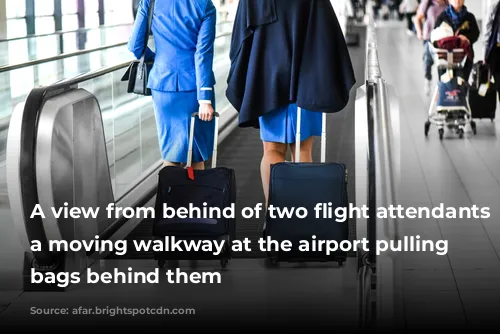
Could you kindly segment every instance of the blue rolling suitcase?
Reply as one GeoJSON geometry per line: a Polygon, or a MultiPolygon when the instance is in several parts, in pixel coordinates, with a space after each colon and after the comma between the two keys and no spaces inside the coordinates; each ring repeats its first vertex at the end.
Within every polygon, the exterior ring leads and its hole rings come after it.
{"type": "Polygon", "coordinates": [[[218,119],[219,115],[215,112],[215,126],[214,149],[212,160],[212,169],[196,170],[191,169],[194,126],[198,112],[192,115],[189,141],[188,160],[186,168],[173,166],[164,167],[160,172],[155,208],[156,218],[153,225],[153,239],[158,240],[175,237],[175,241],[220,241],[225,240],[223,252],[217,255],[211,253],[200,251],[154,252],[154,256],[161,268],[169,261],[170,266],[176,266],[179,260],[208,260],[219,259],[223,268],[227,266],[231,257],[231,243],[235,238],[235,217],[225,218],[222,214],[220,219],[212,219],[208,217],[179,218],[163,219],[163,213],[165,204],[169,207],[174,209],[194,207],[202,209],[206,206],[208,208],[218,208],[221,212],[225,209],[229,208],[236,202],[236,183],[234,170],[223,167],[216,167],[218,134],[218,119]]]}
{"type": "Polygon", "coordinates": [[[336,217],[330,218],[316,217],[315,207],[320,202],[332,208],[334,213],[337,207],[348,207],[347,186],[347,170],[345,164],[333,163],[326,163],[326,114],[323,114],[323,125],[321,145],[321,163],[300,163],[300,137],[301,109],[298,107],[296,146],[296,152],[297,162],[289,162],[279,163],[271,166],[269,194],[269,201],[268,205],[277,208],[306,208],[308,212],[307,218],[301,220],[295,215],[290,218],[278,218],[275,210],[275,218],[271,217],[269,209],[266,215],[266,224],[264,230],[264,240],[268,238],[280,242],[288,240],[292,243],[291,251],[273,250],[266,253],[266,261],[268,265],[274,266],[281,262],[321,262],[336,261],[341,267],[347,257],[347,253],[340,251],[328,255],[323,251],[316,251],[303,252],[298,246],[302,240],[335,240],[340,243],[341,241],[348,240],[348,222],[336,222],[336,217]]]}

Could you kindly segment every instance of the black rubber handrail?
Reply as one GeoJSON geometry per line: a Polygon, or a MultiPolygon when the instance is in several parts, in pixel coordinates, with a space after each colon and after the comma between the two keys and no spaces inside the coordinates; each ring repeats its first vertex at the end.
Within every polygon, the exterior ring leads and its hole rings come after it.
{"type": "Polygon", "coordinates": [[[87,32],[89,31],[106,29],[125,26],[133,26],[133,21],[128,23],[124,23],[113,25],[102,25],[97,27],[89,28],[81,28],[73,30],[67,30],[55,31],[51,33],[37,34],[30,34],[23,36],[5,39],[0,39],[0,43],[32,38],[45,37],[56,35],[57,36],[66,34],[77,33],[87,32]]]}
{"type": "MultiPolygon", "coordinates": [[[[105,67],[98,70],[79,75],[75,77],[62,80],[48,86],[44,86],[33,88],[26,100],[21,125],[21,146],[20,173],[22,176],[20,184],[20,192],[23,199],[23,212],[25,217],[31,217],[36,205],[39,204],[36,169],[36,149],[38,122],[40,113],[47,98],[56,94],[72,89],[80,83],[106,75],[129,66],[130,61],[116,65],[105,67]]],[[[56,270],[61,262],[61,253],[50,252],[48,239],[44,229],[42,218],[38,216],[26,220],[25,227],[27,236],[30,241],[37,240],[41,242],[41,250],[33,253],[34,259],[34,267],[40,270],[44,270],[51,271],[56,270]]],[[[232,35],[230,33],[226,33],[218,36],[216,38],[232,35]]],[[[151,196],[151,194],[146,194],[146,197],[151,196]]]]}

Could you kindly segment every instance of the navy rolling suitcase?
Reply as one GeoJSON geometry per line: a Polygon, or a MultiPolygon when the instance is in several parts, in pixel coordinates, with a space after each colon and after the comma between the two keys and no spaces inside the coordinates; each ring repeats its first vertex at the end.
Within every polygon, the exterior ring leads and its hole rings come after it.
{"type": "Polygon", "coordinates": [[[295,216],[289,217],[278,217],[274,209],[275,218],[272,218],[269,209],[266,216],[266,224],[264,230],[264,239],[270,238],[279,242],[288,241],[292,243],[292,251],[274,250],[267,252],[267,264],[273,266],[281,262],[321,262],[336,261],[341,266],[347,257],[347,253],[340,251],[328,255],[323,251],[312,251],[304,252],[298,246],[300,241],[325,240],[334,240],[339,243],[348,239],[348,222],[337,222],[334,214],[332,219],[321,215],[316,219],[315,209],[318,203],[323,203],[334,210],[339,207],[348,207],[347,186],[347,170],[345,164],[333,163],[325,163],[326,157],[326,114],[323,114],[323,125],[321,145],[321,163],[300,163],[300,135],[301,109],[298,107],[296,152],[297,162],[287,162],[271,165],[269,196],[269,206],[282,209],[287,208],[306,208],[308,212],[307,218],[301,220],[295,216]]]}
{"type": "Polygon", "coordinates": [[[223,210],[231,207],[236,202],[236,188],[235,173],[233,169],[216,166],[217,160],[218,120],[219,115],[215,112],[215,126],[214,149],[212,160],[212,168],[205,170],[193,170],[191,166],[192,157],[193,137],[196,113],[192,115],[189,142],[188,160],[186,168],[173,166],[164,167],[160,172],[155,208],[156,217],[153,227],[153,236],[155,240],[165,240],[174,237],[176,241],[191,242],[204,241],[225,241],[224,251],[217,255],[208,252],[200,251],[155,252],[155,259],[160,267],[164,266],[167,260],[176,264],[180,260],[208,260],[219,259],[223,268],[227,266],[231,257],[231,243],[235,238],[235,218],[231,217],[227,219],[222,214],[223,210]],[[192,217],[182,218],[175,217],[167,219],[164,218],[164,206],[177,210],[181,208],[189,209],[190,205],[196,208],[218,208],[221,213],[220,219],[217,214],[211,219],[205,215],[192,215],[192,217]]]}
{"type": "Polygon", "coordinates": [[[469,103],[471,110],[471,115],[473,119],[489,119],[494,120],[496,116],[497,98],[498,97],[495,85],[493,84],[491,71],[488,65],[483,64],[482,62],[478,62],[474,66],[471,77],[472,83],[469,92],[469,103]]]}

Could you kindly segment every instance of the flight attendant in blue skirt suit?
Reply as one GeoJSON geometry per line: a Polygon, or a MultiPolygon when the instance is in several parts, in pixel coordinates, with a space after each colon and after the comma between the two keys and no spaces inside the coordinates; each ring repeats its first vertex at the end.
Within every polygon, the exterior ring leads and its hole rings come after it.
{"type": "Polygon", "coordinates": [[[231,103],[239,113],[239,127],[260,127],[260,136],[263,142],[263,157],[261,163],[261,172],[264,194],[267,202],[269,192],[270,170],[272,165],[284,161],[289,146],[294,161],[297,112],[299,106],[301,110],[301,141],[300,146],[301,162],[312,162],[313,137],[321,135],[323,114],[339,112],[347,105],[351,89],[355,82],[354,72],[343,33],[330,1],[322,0],[240,0],[235,20],[230,53],[231,66],[229,74],[226,95],[231,103]]]}
{"type": "MultiPolygon", "coordinates": [[[[216,9],[211,0],[156,0],[154,4],[152,26],[151,28],[155,43],[155,52],[147,48],[147,59],[154,59],[154,64],[149,77],[148,86],[152,91],[160,149],[165,165],[177,165],[187,162],[188,145],[191,115],[195,112],[199,112],[199,117],[196,121],[193,148],[192,168],[204,170],[204,162],[211,158],[214,141],[214,126],[213,117],[215,105],[214,91],[215,79],[213,70],[214,45],[216,26],[216,9]]],[[[132,34],[128,46],[129,50],[139,59],[145,47],[148,21],[148,11],[151,4],[151,0],[141,0],[132,34]]]]}

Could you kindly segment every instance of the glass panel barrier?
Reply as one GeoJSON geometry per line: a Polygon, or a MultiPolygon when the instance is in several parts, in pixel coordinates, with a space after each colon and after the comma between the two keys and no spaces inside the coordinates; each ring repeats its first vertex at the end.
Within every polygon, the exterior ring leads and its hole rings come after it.
{"type": "MultiPolygon", "coordinates": [[[[132,56],[125,46],[81,55],[56,61],[0,73],[0,229],[0,260],[4,271],[16,276],[20,275],[23,252],[15,232],[7,191],[6,158],[6,144],[10,118],[14,108],[24,108],[24,103],[31,89],[37,85],[47,86],[66,78],[75,77],[82,73],[99,70],[106,74],[78,83],[77,87],[85,89],[96,96],[102,113],[109,167],[115,201],[119,201],[133,189],[146,176],[151,173],[151,167],[159,166],[161,159],[157,137],[155,116],[151,98],[127,93],[127,83],[120,80],[132,56]],[[114,66],[116,70],[110,72],[103,71],[102,67],[114,66]]],[[[217,81],[216,89],[217,111],[222,114],[228,109],[229,103],[225,98],[226,80],[229,69],[229,50],[231,39],[230,34],[216,38],[215,49],[214,69],[217,81]]],[[[19,291],[20,287],[3,284],[0,290],[19,291]]]]}
{"type": "MultiPolygon", "coordinates": [[[[0,66],[19,64],[23,62],[52,57],[81,50],[98,48],[108,45],[114,45],[122,43],[127,43],[132,31],[133,25],[123,25],[121,26],[107,27],[91,29],[84,31],[75,31],[58,34],[30,37],[16,40],[0,42],[0,66]]],[[[47,18],[37,18],[37,20],[47,19],[47,18]]],[[[53,26],[53,23],[46,26],[53,26]]],[[[50,21],[54,19],[48,18],[50,21]]]]}

